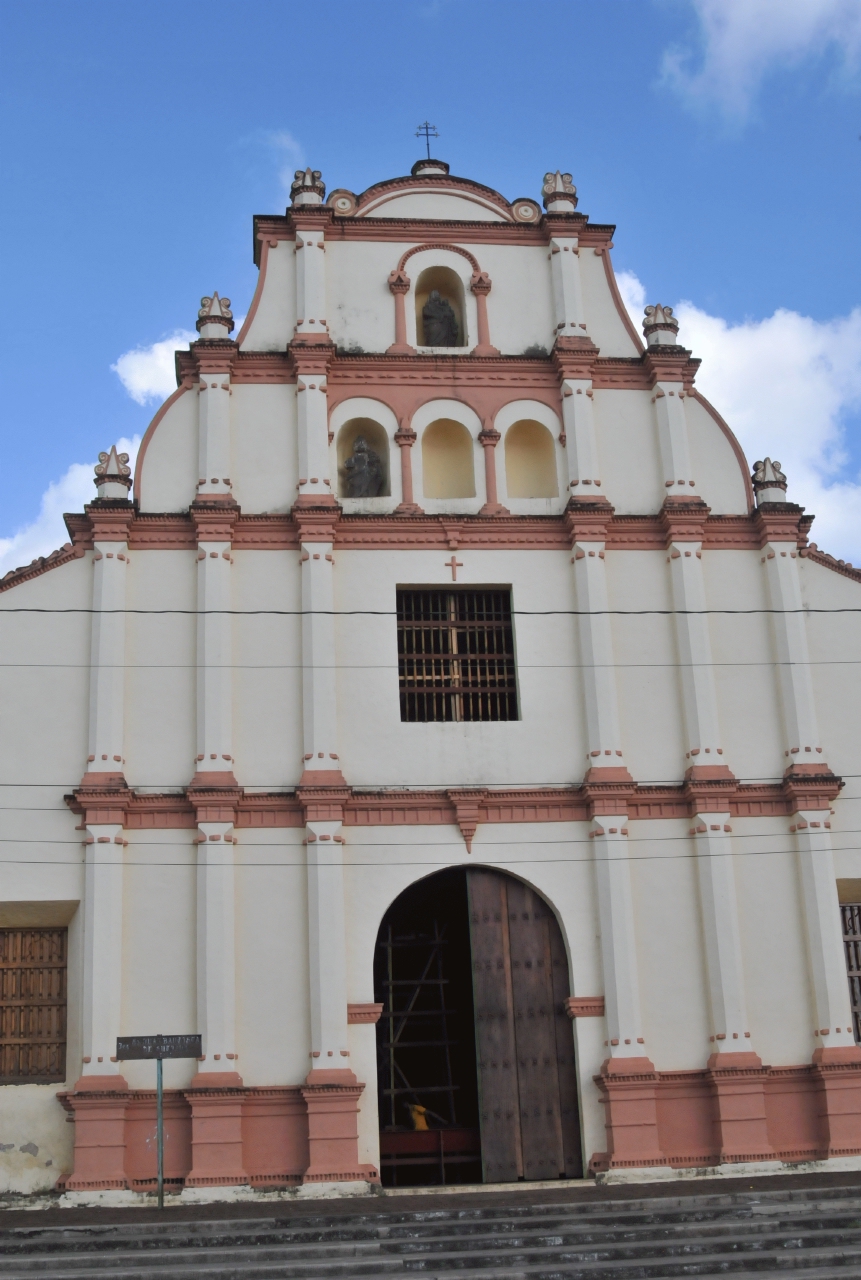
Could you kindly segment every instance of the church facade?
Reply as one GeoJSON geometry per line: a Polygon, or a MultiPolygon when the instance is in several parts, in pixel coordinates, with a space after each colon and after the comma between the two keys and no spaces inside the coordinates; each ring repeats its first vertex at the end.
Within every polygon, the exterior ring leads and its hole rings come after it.
{"type": "Polygon", "coordinates": [[[60,1188],[73,1197],[154,1187],[154,1063],[117,1060],[118,1036],[201,1033],[201,1059],[165,1062],[166,1181],[187,1198],[325,1183],[394,1185],[560,1179],[627,1169],[861,1161],[861,680],[861,572],[818,550],[778,462],[747,462],[729,426],[696,389],[697,366],[669,306],[647,307],[641,338],[624,309],[611,265],[612,229],[579,213],[570,174],[547,173],[539,200],[507,198],[430,160],[361,193],[325,189],[319,171],[298,172],[286,214],[254,219],[258,288],[238,333],[226,298],[203,298],[196,342],[176,355],[177,388],[149,425],[133,471],[114,447],[100,457],[92,503],[67,518],[69,544],[2,579],[4,861],[0,891],[0,1161],[6,1190],[60,1188]]]}

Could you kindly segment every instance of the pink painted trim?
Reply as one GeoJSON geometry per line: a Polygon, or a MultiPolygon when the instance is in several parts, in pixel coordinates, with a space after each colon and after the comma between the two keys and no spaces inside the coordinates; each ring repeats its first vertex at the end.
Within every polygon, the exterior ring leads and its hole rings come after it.
{"type": "MultiPolygon", "coordinates": [[[[814,543],[800,553],[805,557],[824,567],[849,578],[856,582],[861,583],[861,568],[855,567],[850,563],[839,560],[827,553],[822,552],[814,543]]],[[[2,583],[0,583],[0,589],[2,589],[2,583]]]]}
{"type": "Polygon", "coordinates": [[[147,450],[155,431],[167,413],[178,400],[183,393],[191,389],[190,385],[183,382],[171,396],[161,406],[147,428],[138,451],[135,468],[133,495],[135,503],[139,503],[141,494],[141,477],[143,464],[147,450]]]}
{"type": "Polygon", "coordinates": [[[603,248],[601,255],[603,260],[605,275],[617,311],[624,324],[626,330],[640,353],[644,353],[646,349],[641,338],[634,325],[621,297],[611,260],[609,246],[603,248]]]}
{"type": "Polygon", "coordinates": [[[255,318],[262,296],[266,278],[270,245],[270,238],[261,236],[261,252],[258,279],[253,297],[241,329],[235,340],[236,346],[241,346],[245,339],[255,318]]]}
{"type": "Polygon", "coordinates": [[[749,465],[739,442],[737,438],[729,426],[712,404],[694,387],[690,392],[693,396],[711,416],[731,444],[743,476],[748,504],[748,510],[751,514],[755,509],[755,502],[749,465]]]}
{"type": "MultiPolygon", "coordinates": [[[[336,547],[364,549],[400,548],[569,551],[572,545],[571,514],[545,517],[513,516],[500,517],[427,515],[415,508],[406,524],[403,513],[357,517],[340,515],[333,501],[322,513],[318,540],[335,542],[336,547]]],[[[594,535],[605,543],[607,551],[660,551],[667,547],[668,528],[675,537],[687,529],[690,537],[701,538],[704,550],[760,551],[765,535],[798,543],[801,555],[858,581],[861,571],[827,557],[813,545],[804,548],[807,518],[796,508],[778,519],[772,512],[766,521],[756,509],[752,515],[701,515],[696,511],[688,525],[683,523],[684,509],[680,507],[649,515],[614,515],[611,507],[593,507],[601,525],[594,535]]],[[[230,508],[210,516],[224,525],[217,537],[232,541],[234,548],[250,550],[295,550],[302,540],[314,539],[314,524],[307,510],[298,505],[292,514],[243,515],[230,508]]],[[[196,550],[198,537],[193,518],[183,513],[138,513],[128,522],[128,544],[131,550],[196,550]]],[[[68,514],[65,519],[75,545],[9,575],[0,584],[0,590],[82,555],[93,547],[92,512],[68,514]]],[[[406,449],[412,429],[401,427],[394,442],[406,449]]],[[[582,530],[586,512],[583,507],[573,516],[574,526],[582,530]]],[[[203,513],[196,513],[197,524],[203,528],[203,513]]]]}
{"type": "Polygon", "coordinates": [[[348,1025],[365,1024],[377,1024],[385,1006],[381,1003],[349,1003],[348,1008],[348,1025]]]}
{"type": "Polygon", "coordinates": [[[566,1015],[571,1019],[586,1017],[605,1017],[605,1000],[604,996],[588,997],[577,997],[569,996],[564,1002],[566,1015]]]}
{"type": "Polygon", "coordinates": [[[481,273],[481,269],[476,258],[467,250],[457,245],[449,243],[425,243],[413,247],[404,253],[398,263],[398,271],[402,271],[407,261],[415,254],[429,250],[444,250],[453,252],[462,256],[468,260],[476,273],[481,273]]]}
{"type": "Polygon", "coordinates": [[[29,565],[10,570],[0,581],[0,592],[7,590],[57,567],[83,557],[84,548],[67,543],[61,548],[52,552],[48,556],[35,558],[29,565]]]}
{"type": "Polygon", "coordinates": [[[424,177],[413,175],[400,178],[385,180],[370,187],[358,196],[356,210],[350,217],[366,218],[370,211],[401,195],[436,193],[459,195],[499,214],[509,223],[514,222],[510,203],[497,191],[472,180],[444,174],[429,174],[424,177]]]}

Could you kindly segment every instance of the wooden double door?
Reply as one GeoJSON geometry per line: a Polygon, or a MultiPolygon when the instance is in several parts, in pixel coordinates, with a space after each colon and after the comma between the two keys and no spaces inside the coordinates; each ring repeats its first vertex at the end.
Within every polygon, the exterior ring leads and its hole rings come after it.
{"type": "Polygon", "coordinates": [[[471,955],[481,1149],[484,1183],[583,1176],[573,1032],[563,1004],[570,992],[567,956],[558,922],[547,904],[528,886],[510,876],[489,869],[469,868],[466,873],[471,955]]]}
{"type": "Polygon", "coordinates": [[[558,923],[549,906],[523,882],[491,869],[455,867],[412,884],[389,908],[378,933],[375,961],[375,998],[384,1006],[377,1030],[381,1173],[386,1185],[533,1180],[582,1176],[573,1032],[563,1004],[569,993],[568,959],[558,923]]]}

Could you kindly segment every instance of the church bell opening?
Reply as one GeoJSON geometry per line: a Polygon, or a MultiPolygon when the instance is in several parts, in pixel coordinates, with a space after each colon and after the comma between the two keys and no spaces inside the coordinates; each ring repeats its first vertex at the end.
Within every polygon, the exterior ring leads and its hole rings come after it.
{"type": "Polygon", "coordinates": [[[573,1033],[563,1005],[569,991],[567,954],[555,914],[537,894],[516,878],[486,868],[458,868],[438,872],[405,889],[385,914],[378,934],[374,965],[375,999],[384,1007],[376,1029],[382,1185],[409,1186],[547,1179],[582,1176],[573,1033]]]}

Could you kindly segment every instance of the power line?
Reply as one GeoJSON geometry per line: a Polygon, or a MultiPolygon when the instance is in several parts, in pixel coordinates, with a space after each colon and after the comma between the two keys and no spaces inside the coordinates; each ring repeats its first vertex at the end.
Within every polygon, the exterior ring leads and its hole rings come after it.
{"type": "MultiPolygon", "coordinates": [[[[579,670],[652,669],[665,670],[711,668],[811,667],[861,665],[861,659],[794,660],[764,659],[755,661],[699,662],[686,663],[679,661],[660,663],[615,661],[611,663],[517,663],[518,670],[579,670]]],[[[253,670],[269,671],[306,670],[304,663],[130,663],[87,662],[77,663],[25,662],[0,662],[0,667],[8,670],[29,669],[62,670],[147,670],[155,671],[204,670],[253,670]]],[[[398,671],[398,665],[396,661],[387,663],[351,663],[313,664],[314,671],[357,670],[398,671]]],[[[406,661],[432,658],[480,658],[486,655],[434,654],[402,655],[406,661]]]]}
{"type": "MultiPolygon", "coordinates": [[[[284,617],[322,616],[341,617],[397,617],[397,610],[373,610],[369,609],[343,610],[211,609],[147,609],[135,608],[95,609],[91,607],[76,607],[56,608],[29,606],[18,606],[0,610],[0,616],[14,614],[79,614],[105,616],[120,615],[163,616],[220,616],[243,617],[263,616],[284,617]]],[[[742,609],[718,608],[698,610],[664,609],[620,609],[592,610],[560,609],[534,610],[512,609],[511,616],[534,617],[563,616],[591,617],[604,616],[694,616],[717,615],[743,616],[754,615],[832,614],[861,613],[861,607],[820,608],[805,605],[797,609],[754,608],[742,609]]]]}

